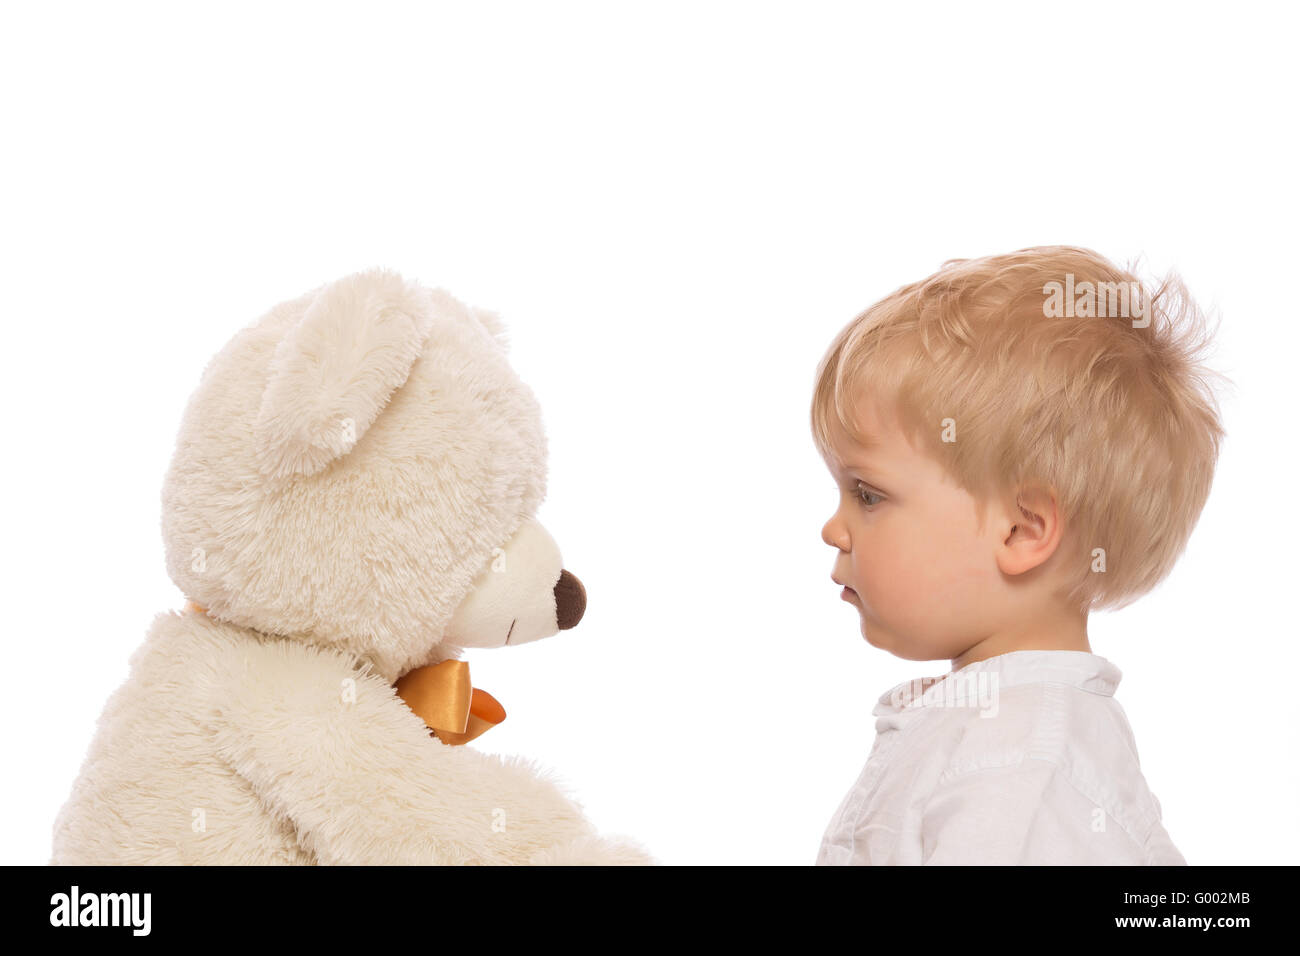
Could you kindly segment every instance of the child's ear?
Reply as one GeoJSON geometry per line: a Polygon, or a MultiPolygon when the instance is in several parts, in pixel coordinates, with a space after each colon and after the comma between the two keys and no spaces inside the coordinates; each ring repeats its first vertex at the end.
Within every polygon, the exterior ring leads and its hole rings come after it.
{"type": "Polygon", "coordinates": [[[276,349],[254,432],[259,466],[268,477],[314,474],[348,452],[379,414],[395,390],[404,383],[433,326],[434,300],[428,291],[387,269],[359,272],[324,285],[276,349]]]}
{"type": "Polygon", "coordinates": [[[1031,486],[1019,489],[1013,504],[1009,504],[1000,518],[1002,541],[997,550],[997,562],[1003,574],[1020,575],[1042,565],[1054,554],[1060,543],[1064,530],[1056,494],[1052,489],[1039,486],[1031,486]]]}

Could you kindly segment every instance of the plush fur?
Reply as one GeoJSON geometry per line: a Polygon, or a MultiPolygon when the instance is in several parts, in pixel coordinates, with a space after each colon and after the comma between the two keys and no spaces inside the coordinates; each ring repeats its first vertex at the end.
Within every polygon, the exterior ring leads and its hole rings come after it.
{"type": "Polygon", "coordinates": [[[53,862],[64,864],[218,863],[223,864],[632,864],[653,862],[635,842],[599,837],[571,797],[533,763],[441,743],[393,691],[397,678],[413,668],[460,656],[462,646],[493,646],[510,640],[505,621],[529,640],[558,631],[554,594],[559,553],[533,517],[545,493],[545,444],[537,401],[508,365],[501,319],[378,268],[341,279],[279,305],[240,333],[211,361],[185,413],[163,492],[163,527],[168,571],[186,596],[209,610],[159,614],[131,663],[130,678],[108,701],[78,780],[55,825],[53,862]]]}

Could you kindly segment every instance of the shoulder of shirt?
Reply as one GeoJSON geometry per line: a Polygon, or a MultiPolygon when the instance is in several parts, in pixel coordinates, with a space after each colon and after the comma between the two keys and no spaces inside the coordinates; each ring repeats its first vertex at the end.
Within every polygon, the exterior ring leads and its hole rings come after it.
{"type": "Polygon", "coordinates": [[[1112,818],[1138,843],[1143,845],[1150,830],[1160,823],[1160,807],[1142,777],[1135,742],[1123,709],[1113,697],[1091,693],[1064,684],[1044,682],[1005,687],[998,695],[996,713],[982,717],[986,708],[952,708],[941,750],[947,752],[935,781],[936,791],[957,781],[969,782],[972,774],[999,778],[998,786],[1005,786],[1007,770],[1045,789],[1055,775],[1112,818]],[[1131,783],[1118,789],[1113,783],[1120,779],[1131,783]],[[1136,794],[1137,800],[1124,800],[1124,794],[1136,794]]]}

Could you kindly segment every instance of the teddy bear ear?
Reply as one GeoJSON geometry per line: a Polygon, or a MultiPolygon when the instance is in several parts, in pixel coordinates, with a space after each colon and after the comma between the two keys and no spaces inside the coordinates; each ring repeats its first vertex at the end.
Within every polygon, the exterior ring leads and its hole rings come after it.
{"type": "Polygon", "coordinates": [[[504,323],[496,312],[470,306],[469,310],[478,321],[487,329],[503,352],[509,352],[509,338],[507,329],[504,323]]]}
{"type": "Polygon", "coordinates": [[[278,478],[314,474],[349,451],[408,377],[433,325],[433,301],[428,290],[384,268],[352,274],[322,287],[300,318],[277,347],[272,359],[270,377],[262,398],[254,436],[259,467],[265,476],[278,478]]]}

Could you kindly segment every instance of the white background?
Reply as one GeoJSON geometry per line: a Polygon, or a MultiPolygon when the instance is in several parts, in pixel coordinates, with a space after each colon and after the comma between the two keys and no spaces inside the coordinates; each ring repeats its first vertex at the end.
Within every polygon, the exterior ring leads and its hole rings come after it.
{"type": "Polygon", "coordinates": [[[949,668],[897,660],[867,645],[829,578],[833,555],[818,535],[837,498],[806,427],[813,369],[834,333],[868,303],[952,259],[1057,242],[1089,246],[1123,263],[1142,254],[1146,274],[1176,266],[1204,305],[1223,317],[1214,365],[1237,384],[1223,402],[1228,436],[1208,508],[1168,582],[1131,608],[1091,620],[1092,647],[1124,671],[1119,693],[1169,832],[1190,863],[1298,863],[1294,498],[1297,216],[1294,28],[1275,7],[1116,4],[1069,12],[1037,6],[754,4],[349,5],[6,5],[0,30],[2,355],[5,644],[0,862],[46,863],[54,817],[72,785],[102,707],[156,612],[184,603],[163,569],[158,496],[182,409],[210,355],[275,303],[359,268],[386,265],[502,314],[512,331],[514,364],[541,398],[551,449],[550,493],[541,515],[590,593],[580,628],[520,649],[468,653],[475,677],[511,714],[477,745],[535,757],[573,789],[602,830],[633,835],[665,863],[812,863],[824,826],[868,755],[876,697],[897,682],[949,668]]]}

